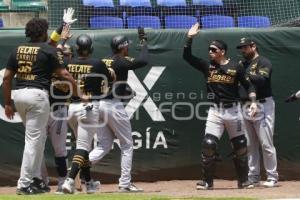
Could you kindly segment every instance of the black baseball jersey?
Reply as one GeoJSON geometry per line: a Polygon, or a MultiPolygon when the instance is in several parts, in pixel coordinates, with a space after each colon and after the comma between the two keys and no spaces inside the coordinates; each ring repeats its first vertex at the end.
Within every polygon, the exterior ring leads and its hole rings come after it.
{"type": "MultiPolygon", "coordinates": [[[[108,82],[112,79],[110,74],[104,63],[101,60],[92,58],[72,58],[68,64],[67,65],[67,69],[71,74],[77,82],[77,85],[79,82],[80,89],[84,94],[90,96],[92,101],[93,100],[98,100],[104,97],[105,95],[108,91],[108,82]]],[[[72,101],[79,101],[81,100],[77,97],[72,97],[72,101]]]]}
{"type": "Polygon", "coordinates": [[[195,68],[203,73],[205,77],[206,81],[208,96],[211,98],[207,99],[217,104],[221,103],[225,103],[236,102],[240,100],[239,89],[239,84],[241,84],[246,88],[247,88],[249,93],[255,92],[255,87],[249,82],[251,81],[246,80],[244,68],[239,65],[235,62],[230,60],[226,65],[221,65],[209,63],[205,59],[198,58],[192,55],[191,44],[190,40],[184,47],[183,58],[191,65],[195,68]]]}
{"type": "Polygon", "coordinates": [[[118,97],[123,96],[126,94],[126,89],[127,85],[126,83],[128,76],[128,72],[129,70],[133,70],[146,66],[148,62],[148,49],[146,44],[142,44],[141,51],[138,58],[124,57],[117,55],[118,54],[108,56],[102,60],[106,65],[107,68],[112,68],[115,72],[117,78],[115,83],[113,83],[117,86],[111,88],[115,90],[108,98],[114,98],[113,93],[114,95],[114,93],[118,95],[118,97]]]}
{"type": "MultiPolygon", "coordinates": [[[[272,65],[270,61],[266,58],[262,56],[259,56],[254,59],[250,61],[240,61],[241,66],[243,66],[246,72],[246,76],[250,79],[251,83],[255,86],[256,89],[257,99],[263,99],[268,97],[273,96],[271,86],[272,65]]],[[[245,94],[245,92],[242,87],[241,91],[241,95],[243,99],[243,100],[247,100],[248,98],[245,94]]]]}
{"type": "Polygon", "coordinates": [[[58,68],[64,67],[63,57],[62,53],[55,48],[51,46],[46,43],[27,43],[19,46],[12,52],[7,63],[6,68],[16,72],[16,89],[28,87],[38,88],[43,89],[49,90],[50,82],[51,77],[53,72],[58,68]]]}
{"type": "MultiPolygon", "coordinates": [[[[49,90],[51,91],[49,96],[50,104],[57,103],[62,103],[62,104],[68,101],[70,99],[66,97],[68,97],[70,93],[70,89],[69,84],[64,83],[59,81],[64,81],[63,79],[59,77],[54,73],[53,72],[51,79],[51,87],[53,87],[49,90]]],[[[69,59],[67,59],[64,55],[63,61],[64,59],[64,67],[66,68],[69,61],[69,59]]]]}

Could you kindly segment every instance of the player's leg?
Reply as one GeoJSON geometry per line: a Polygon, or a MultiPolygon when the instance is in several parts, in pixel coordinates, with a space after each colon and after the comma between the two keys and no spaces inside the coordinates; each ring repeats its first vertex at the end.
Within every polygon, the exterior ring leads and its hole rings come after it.
{"type": "Polygon", "coordinates": [[[124,108],[123,103],[118,100],[113,100],[109,102],[112,103],[111,108],[111,112],[108,113],[108,124],[110,128],[114,133],[119,140],[120,144],[121,154],[121,176],[119,179],[119,192],[142,192],[143,190],[137,187],[131,183],[131,171],[132,167],[133,147],[132,131],[131,127],[130,120],[124,108]]]}
{"type": "Polygon", "coordinates": [[[46,139],[46,127],[49,115],[50,108],[48,98],[48,94],[44,91],[36,89],[24,89],[14,96],[15,98],[16,107],[18,112],[20,111],[21,115],[25,116],[25,144],[21,169],[21,173],[20,178],[18,182],[18,188],[23,188],[29,186],[32,180],[35,182],[32,185],[38,190],[43,191],[44,188],[39,186],[46,186],[39,180],[41,179],[40,174],[43,156],[45,143],[46,139]],[[35,176],[39,175],[39,177],[35,176]]]}
{"type": "Polygon", "coordinates": [[[254,122],[250,120],[244,119],[244,122],[246,130],[246,136],[248,143],[247,147],[248,153],[248,162],[249,170],[248,175],[249,181],[253,182],[255,185],[259,185],[260,179],[260,154],[259,147],[260,149],[259,141],[257,136],[258,132],[257,133],[254,126],[254,122]]]}
{"type": "Polygon", "coordinates": [[[61,106],[56,110],[52,112],[53,116],[50,116],[50,118],[54,117],[54,119],[50,120],[53,122],[49,124],[49,137],[51,141],[54,151],[55,158],[54,159],[58,176],[58,187],[56,193],[62,193],[62,185],[67,175],[67,156],[66,141],[68,128],[66,119],[67,115],[67,107],[65,106],[61,106]],[[61,120],[58,119],[60,118],[61,120]]]}
{"type": "Polygon", "coordinates": [[[277,162],[276,151],[273,141],[274,128],[275,114],[275,104],[272,98],[267,98],[267,101],[263,104],[264,106],[264,118],[256,122],[255,126],[262,149],[263,160],[265,169],[267,174],[267,180],[268,181],[263,184],[267,187],[271,187],[275,186],[278,180],[277,162]]]}
{"type": "Polygon", "coordinates": [[[225,126],[230,138],[233,149],[233,159],[238,179],[238,188],[250,188],[254,187],[252,183],[248,180],[248,173],[249,169],[248,165],[247,146],[247,139],[245,135],[243,119],[241,108],[239,105],[231,107],[225,110],[224,114],[224,118],[225,126]]]}
{"type": "Polygon", "coordinates": [[[96,164],[99,161],[111,150],[113,143],[114,138],[114,134],[110,128],[110,127],[106,125],[99,128],[98,127],[97,134],[97,145],[89,154],[89,159],[92,164],[96,164]]]}
{"type": "MultiPolygon", "coordinates": [[[[74,105],[76,111],[75,114],[77,118],[78,122],[78,134],[77,139],[76,150],[74,156],[72,160],[71,170],[68,177],[62,186],[65,193],[74,193],[74,180],[78,173],[81,168],[86,166],[89,161],[89,153],[94,134],[96,132],[96,128],[98,121],[99,116],[98,103],[94,103],[85,104],[79,103],[81,104],[74,105]]],[[[85,179],[87,183],[91,180],[90,175],[88,176],[86,175],[85,179]]]]}
{"type": "Polygon", "coordinates": [[[224,128],[223,121],[219,112],[218,108],[212,107],[209,110],[207,119],[206,124],[205,135],[202,142],[201,158],[202,168],[203,180],[199,181],[197,184],[196,188],[199,189],[213,189],[213,178],[215,171],[216,166],[216,162],[218,155],[217,151],[218,149],[218,143],[224,131],[224,128]]]}

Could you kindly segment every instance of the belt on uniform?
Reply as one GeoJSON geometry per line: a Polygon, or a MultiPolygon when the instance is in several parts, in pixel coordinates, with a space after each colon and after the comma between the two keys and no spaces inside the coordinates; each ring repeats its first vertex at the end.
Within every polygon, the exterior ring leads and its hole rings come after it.
{"type": "Polygon", "coordinates": [[[266,99],[258,99],[260,100],[256,100],[261,103],[265,103],[266,101],[266,99]]]}
{"type": "Polygon", "coordinates": [[[231,108],[237,105],[237,102],[233,102],[231,103],[215,103],[215,105],[219,108],[231,108]]]}
{"type": "MultiPolygon", "coordinates": [[[[257,99],[259,100],[255,100],[260,103],[264,103],[268,100],[264,99],[257,99]]],[[[251,102],[249,101],[242,101],[242,104],[245,104],[251,102]]]]}
{"type": "Polygon", "coordinates": [[[48,90],[42,87],[38,87],[28,86],[23,86],[25,87],[21,87],[17,89],[26,89],[24,88],[31,89],[38,89],[48,91],[48,90]]]}

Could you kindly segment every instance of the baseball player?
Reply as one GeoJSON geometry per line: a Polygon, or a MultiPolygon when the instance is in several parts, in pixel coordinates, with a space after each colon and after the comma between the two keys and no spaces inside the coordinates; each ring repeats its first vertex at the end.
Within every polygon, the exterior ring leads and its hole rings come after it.
{"type": "Polygon", "coordinates": [[[141,43],[141,49],[139,57],[136,59],[128,57],[128,48],[130,42],[127,37],[120,35],[113,37],[111,41],[111,47],[113,54],[103,59],[104,62],[109,69],[113,69],[115,71],[117,79],[112,88],[112,94],[108,96],[100,101],[100,113],[107,113],[106,119],[107,119],[105,126],[100,127],[97,133],[98,145],[90,152],[89,157],[90,161],[94,164],[103,158],[112,148],[114,138],[119,139],[121,152],[121,176],[119,179],[119,192],[142,192],[143,190],[135,186],[131,181],[132,158],[133,154],[133,148],[132,131],[129,117],[128,116],[121,101],[126,95],[126,83],[128,75],[128,71],[140,68],[146,66],[148,62],[148,52],[145,35],[143,29],[139,29],[139,35],[141,43]]]}
{"type": "Polygon", "coordinates": [[[298,92],[294,93],[287,98],[285,100],[286,103],[295,101],[300,98],[300,89],[298,92]]]}
{"type": "Polygon", "coordinates": [[[227,129],[234,152],[234,156],[233,160],[237,172],[238,180],[238,188],[249,188],[254,186],[248,181],[247,146],[247,140],[244,133],[242,125],[242,115],[239,101],[240,99],[238,86],[240,82],[248,90],[249,97],[252,101],[250,109],[253,116],[256,111],[256,96],[254,87],[246,80],[243,68],[226,57],[227,50],[227,46],[223,41],[219,40],[212,41],[209,46],[209,53],[210,63],[200,58],[193,56],[191,48],[193,39],[199,32],[199,25],[197,22],[188,32],[186,45],[184,47],[183,58],[191,65],[205,75],[208,95],[212,97],[210,100],[212,102],[212,106],[210,106],[206,123],[205,135],[202,144],[202,151],[201,155],[202,161],[202,170],[204,178],[198,182],[196,188],[204,190],[213,189],[213,178],[215,169],[216,161],[218,157],[218,143],[223,133],[225,128],[227,129]]]}
{"type": "MultiPolygon", "coordinates": [[[[67,156],[66,141],[68,129],[67,121],[68,113],[68,97],[70,92],[67,84],[60,84],[61,78],[60,80],[57,76],[53,76],[51,82],[52,80],[52,88],[53,86],[52,92],[53,92],[50,96],[50,114],[47,126],[47,130],[48,136],[51,142],[54,152],[54,159],[58,176],[58,186],[55,194],[63,194],[62,185],[66,178],[67,174],[67,156]]],[[[71,59],[72,54],[69,45],[64,45],[63,49],[63,53],[66,63],[71,59]]]]}
{"type": "Polygon", "coordinates": [[[81,92],[91,97],[90,98],[90,103],[82,102],[77,98],[72,98],[72,102],[69,107],[69,113],[70,120],[78,122],[73,127],[74,129],[77,125],[77,135],[76,148],[72,162],[71,170],[67,178],[64,182],[62,186],[64,193],[73,194],[75,189],[74,180],[80,169],[86,181],[86,191],[88,194],[95,193],[101,182],[95,182],[91,179],[90,172],[89,152],[91,148],[93,138],[95,133],[96,133],[99,122],[99,99],[103,98],[103,94],[106,93],[107,88],[104,86],[108,86],[108,81],[112,81],[110,72],[101,60],[89,58],[93,51],[92,40],[88,35],[83,34],[76,39],[77,51],[78,57],[71,59],[67,66],[68,70],[73,76],[77,78],[77,81],[80,85],[81,92]]]}
{"type": "MultiPolygon", "coordinates": [[[[75,81],[68,71],[63,67],[62,53],[53,47],[49,46],[46,42],[48,38],[47,32],[48,28],[48,22],[44,19],[33,18],[27,23],[25,30],[26,36],[30,39],[28,43],[19,45],[12,53],[9,58],[6,67],[3,83],[5,109],[5,113],[8,118],[12,119],[14,115],[11,96],[11,82],[16,73],[16,92],[14,96],[14,104],[22,120],[25,127],[25,144],[20,177],[18,181],[17,194],[34,194],[48,191],[48,189],[42,180],[40,174],[46,138],[46,126],[48,121],[50,109],[49,100],[49,89],[51,76],[53,72],[71,83],[75,92],[74,95],[77,95],[77,87],[75,81]]],[[[82,96],[83,100],[86,97],[82,96]]]]}
{"type": "MultiPolygon", "coordinates": [[[[261,145],[264,166],[267,177],[267,181],[263,183],[263,186],[268,187],[273,187],[277,185],[278,177],[276,151],[273,142],[275,115],[275,104],[272,95],[271,83],[272,67],[271,62],[266,58],[260,55],[259,55],[257,47],[254,41],[249,38],[241,38],[239,45],[237,46],[245,60],[239,62],[244,68],[247,76],[256,89],[257,99],[260,109],[255,118],[249,117],[247,113],[247,103],[243,108],[245,111],[243,116],[247,132],[248,140],[249,180],[258,186],[260,182],[260,153],[259,148],[261,145]]],[[[243,98],[243,101],[247,102],[248,98],[243,98]]]]}
{"type": "MultiPolygon", "coordinates": [[[[58,186],[55,194],[63,194],[62,185],[67,175],[67,156],[66,141],[68,128],[67,123],[67,101],[70,94],[69,85],[61,83],[62,79],[55,74],[52,75],[51,82],[50,93],[49,97],[50,103],[50,114],[47,126],[47,134],[51,142],[54,152],[54,159],[58,176],[58,186]]],[[[72,57],[72,48],[67,44],[65,44],[67,40],[69,40],[72,35],[70,33],[70,25],[78,19],[73,19],[74,9],[69,8],[64,10],[63,22],[59,28],[51,34],[51,36],[48,42],[51,45],[58,48],[62,52],[65,66],[72,57]]],[[[44,182],[48,185],[49,180],[46,165],[44,159],[42,166],[42,177],[44,182]]]]}

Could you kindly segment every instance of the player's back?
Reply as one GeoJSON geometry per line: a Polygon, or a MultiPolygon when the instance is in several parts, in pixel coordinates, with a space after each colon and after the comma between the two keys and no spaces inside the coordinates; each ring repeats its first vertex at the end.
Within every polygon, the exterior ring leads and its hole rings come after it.
{"type": "Polygon", "coordinates": [[[16,88],[18,89],[26,87],[32,87],[49,90],[50,80],[51,76],[54,71],[56,67],[60,67],[63,63],[62,56],[61,52],[46,43],[24,43],[26,44],[19,45],[13,52],[10,57],[8,65],[12,70],[16,71],[16,88]]]}
{"type": "MultiPolygon", "coordinates": [[[[92,58],[72,58],[67,65],[67,69],[78,83],[79,83],[80,87],[80,90],[85,94],[90,96],[92,100],[100,99],[103,98],[103,94],[106,93],[104,85],[105,86],[109,84],[105,82],[109,79],[109,73],[105,65],[101,60],[92,58]]],[[[73,98],[73,102],[74,100],[76,101],[80,99],[76,98],[73,98]]]]}

